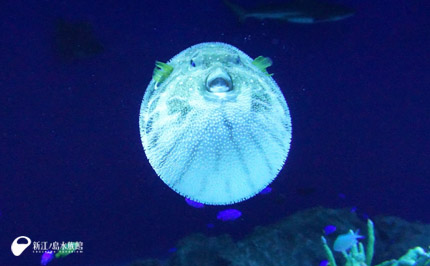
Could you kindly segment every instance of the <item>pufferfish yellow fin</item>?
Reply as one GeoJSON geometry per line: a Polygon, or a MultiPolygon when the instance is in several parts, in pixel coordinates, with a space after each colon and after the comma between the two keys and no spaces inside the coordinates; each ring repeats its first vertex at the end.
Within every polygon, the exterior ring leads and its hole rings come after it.
{"type": "Polygon", "coordinates": [[[267,68],[271,66],[273,63],[273,61],[268,57],[259,56],[253,60],[252,63],[254,65],[258,68],[263,72],[269,76],[272,76],[273,74],[274,73],[270,74],[268,73],[267,68]]]}
{"type": "Polygon", "coordinates": [[[155,80],[156,84],[156,86],[160,83],[164,81],[172,72],[173,71],[173,67],[165,63],[158,61],[156,61],[155,66],[153,73],[153,79],[155,80]]]}

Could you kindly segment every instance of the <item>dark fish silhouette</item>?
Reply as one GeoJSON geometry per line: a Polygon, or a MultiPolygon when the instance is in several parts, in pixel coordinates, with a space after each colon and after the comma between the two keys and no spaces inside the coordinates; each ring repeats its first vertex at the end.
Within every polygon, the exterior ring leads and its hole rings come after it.
{"type": "Polygon", "coordinates": [[[230,9],[236,13],[241,21],[243,21],[248,18],[253,18],[262,20],[267,19],[271,19],[285,21],[293,23],[303,23],[307,24],[324,22],[337,21],[352,16],[355,12],[353,9],[339,4],[328,3],[312,0],[295,0],[279,5],[264,6],[253,10],[246,10],[239,6],[227,0],[223,1],[230,9]]]}
{"type": "Polygon", "coordinates": [[[101,53],[104,49],[103,46],[96,37],[92,25],[86,22],[68,22],[63,19],[57,20],[54,35],[54,50],[59,58],[65,61],[73,61],[90,58],[91,57],[101,53]]]}

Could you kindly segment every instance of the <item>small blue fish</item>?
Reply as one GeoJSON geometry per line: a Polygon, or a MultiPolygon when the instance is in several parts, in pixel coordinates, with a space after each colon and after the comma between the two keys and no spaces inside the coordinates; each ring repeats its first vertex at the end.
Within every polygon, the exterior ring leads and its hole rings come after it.
{"type": "Polygon", "coordinates": [[[212,223],[209,223],[206,225],[208,229],[212,229],[216,226],[212,223]]]}
{"type": "Polygon", "coordinates": [[[326,235],[328,235],[334,233],[336,230],[336,226],[332,225],[327,225],[324,229],[325,236],[326,235]]]}
{"type": "Polygon", "coordinates": [[[41,265],[45,266],[46,265],[54,258],[54,252],[52,251],[46,251],[42,254],[41,261],[41,265]]]}
{"type": "Polygon", "coordinates": [[[271,187],[267,186],[267,187],[263,189],[260,193],[260,194],[265,195],[271,193],[272,189],[271,187]]]}
{"type": "Polygon", "coordinates": [[[227,221],[231,221],[235,220],[241,216],[242,214],[239,210],[233,209],[229,209],[225,210],[218,212],[217,218],[218,220],[227,221]]]}
{"type": "Polygon", "coordinates": [[[336,239],[334,243],[333,249],[338,252],[345,252],[353,246],[354,246],[358,243],[358,239],[364,238],[364,236],[359,235],[359,230],[355,231],[354,233],[351,229],[348,233],[341,235],[339,235],[336,239]]]}
{"type": "Polygon", "coordinates": [[[329,261],[327,260],[322,260],[319,265],[320,266],[328,266],[329,265],[329,261]]]}
{"type": "Polygon", "coordinates": [[[175,253],[177,250],[177,248],[175,247],[173,247],[169,249],[168,252],[171,253],[175,253]]]}
{"type": "Polygon", "coordinates": [[[196,208],[203,208],[204,206],[204,204],[202,203],[197,202],[192,200],[188,198],[185,198],[186,203],[190,206],[196,208]]]}

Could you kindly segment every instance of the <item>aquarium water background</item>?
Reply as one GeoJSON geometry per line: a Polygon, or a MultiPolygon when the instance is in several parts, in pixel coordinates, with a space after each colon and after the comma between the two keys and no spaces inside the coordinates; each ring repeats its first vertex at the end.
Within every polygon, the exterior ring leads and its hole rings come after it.
{"type": "MultiPolygon", "coordinates": [[[[350,209],[363,219],[381,214],[398,216],[408,220],[430,223],[430,95],[429,88],[430,6],[424,1],[341,1],[357,11],[353,17],[335,22],[305,25],[269,20],[247,20],[241,23],[223,1],[5,1],[0,3],[1,160],[0,185],[0,265],[40,265],[40,255],[26,251],[19,258],[12,255],[10,245],[16,237],[24,235],[38,241],[83,241],[83,254],[74,254],[53,265],[122,265],[138,258],[171,256],[178,240],[192,233],[200,232],[213,236],[227,233],[239,240],[258,226],[271,224],[298,211],[315,206],[350,209]],[[274,63],[269,69],[289,104],[293,127],[291,150],[282,171],[271,185],[272,192],[229,206],[190,207],[183,198],[165,185],[151,167],[144,153],[139,134],[138,117],[144,91],[151,79],[155,60],[166,61],[181,51],[195,44],[210,41],[226,42],[254,58],[260,55],[271,57],[274,63]],[[227,223],[217,219],[217,213],[228,208],[241,210],[242,217],[227,223]]],[[[237,4],[247,7],[263,5],[268,2],[236,0],[237,4]]]]}

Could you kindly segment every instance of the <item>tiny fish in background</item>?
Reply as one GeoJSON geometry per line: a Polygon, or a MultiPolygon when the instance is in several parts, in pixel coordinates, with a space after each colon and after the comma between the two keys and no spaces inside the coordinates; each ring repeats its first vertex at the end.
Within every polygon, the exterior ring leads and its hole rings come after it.
{"type": "Polygon", "coordinates": [[[346,195],[344,193],[340,193],[339,192],[338,197],[343,200],[346,199],[346,195]]]}
{"type": "Polygon", "coordinates": [[[336,226],[332,225],[327,225],[324,229],[324,234],[327,235],[334,233],[336,230],[336,226]]]}
{"type": "Polygon", "coordinates": [[[204,206],[204,204],[197,202],[187,198],[185,198],[186,203],[190,206],[196,208],[203,208],[204,206]]]}
{"type": "Polygon", "coordinates": [[[239,210],[233,209],[229,209],[225,210],[218,212],[217,218],[218,220],[227,221],[231,221],[235,220],[241,216],[242,214],[239,210]]]}
{"type": "Polygon", "coordinates": [[[329,264],[328,260],[322,260],[319,265],[320,266],[328,266],[329,264]]]}
{"type": "Polygon", "coordinates": [[[354,233],[351,229],[348,233],[341,235],[339,235],[336,239],[334,243],[333,249],[336,251],[341,252],[345,252],[353,246],[357,244],[357,239],[358,239],[364,238],[364,236],[359,235],[359,230],[355,231],[354,233]]]}
{"type": "Polygon", "coordinates": [[[262,190],[259,194],[266,195],[272,192],[272,188],[268,186],[262,190]]]}
{"type": "Polygon", "coordinates": [[[101,54],[104,50],[102,43],[97,39],[93,25],[86,21],[79,21],[75,22],[67,21],[64,19],[58,19],[55,24],[55,31],[53,35],[53,49],[57,57],[61,60],[67,62],[71,62],[93,58],[97,55],[101,54]]]}
{"type": "Polygon", "coordinates": [[[41,259],[41,265],[45,266],[46,265],[54,258],[54,252],[52,251],[46,251],[42,254],[41,259]]]}
{"type": "Polygon", "coordinates": [[[366,213],[362,213],[361,216],[361,218],[367,221],[369,219],[369,215],[366,213]]]}
{"type": "Polygon", "coordinates": [[[175,247],[173,247],[169,249],[168,252],[171,253],[175,253],[177,250],[177,248],[175,247]]]}
{"type": "Polygon", "coordinates": [[[212,229],[216,226],[212,223],[209,223],[206,225],[208,229],[212,229]]]}

